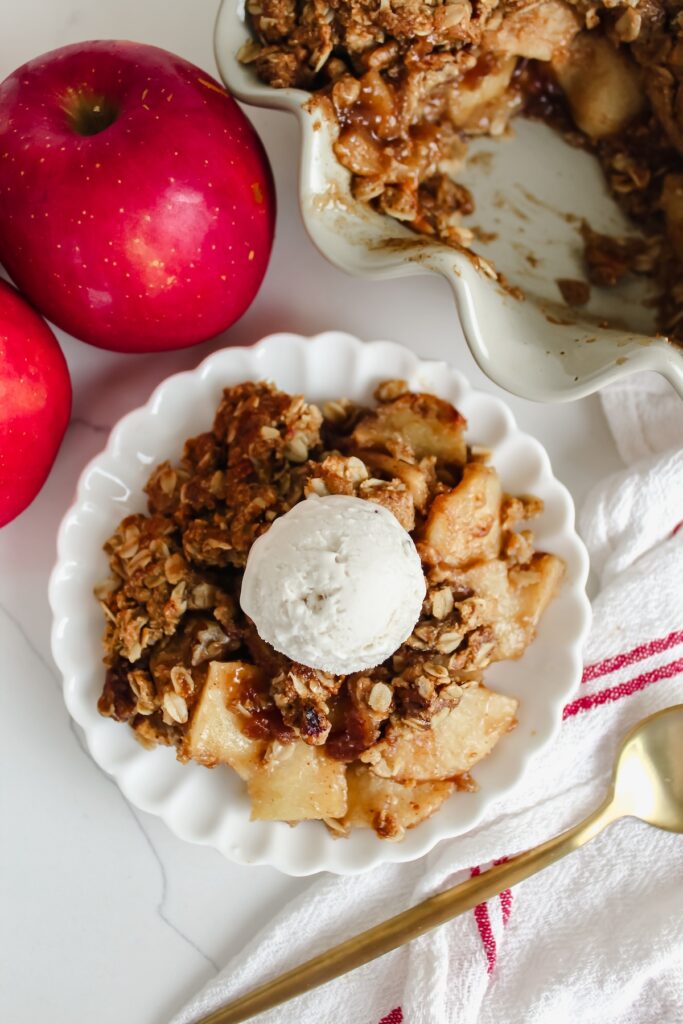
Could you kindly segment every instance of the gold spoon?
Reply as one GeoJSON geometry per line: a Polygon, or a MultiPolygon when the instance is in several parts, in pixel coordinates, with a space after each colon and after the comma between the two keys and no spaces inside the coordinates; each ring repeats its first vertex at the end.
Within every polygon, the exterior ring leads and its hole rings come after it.
{"type": "Polygon", "coordinates": [[[602,804],[586,819],[553,839],[442,892],[323,953],[202,1018],[197,1024],[237,1024],[346,973],[408,942],[536,873],[591,840],[609,824],[620,818],[630,816],[664,830],[683,833],[683,703],[661,711],[641,721],[625,738],[617,757],[610,790],[602,804]]]}

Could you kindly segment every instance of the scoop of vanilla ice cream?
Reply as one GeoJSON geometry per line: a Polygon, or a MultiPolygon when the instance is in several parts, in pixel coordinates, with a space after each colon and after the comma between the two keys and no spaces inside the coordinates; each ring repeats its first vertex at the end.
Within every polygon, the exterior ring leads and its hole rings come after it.
{"type": "Polygon", "coordinates": [[[418,618],[426,590],[420,559],[412,539],[389,510],[371,501],[343,495],[312,496],[275,521],[252,546],[244,574],[240,601],[243,611],[252,619],[261,638],[281,653],[302,664],[336,674],[346,674],[374,667],[388,658],[408,638],[418,618]]]}

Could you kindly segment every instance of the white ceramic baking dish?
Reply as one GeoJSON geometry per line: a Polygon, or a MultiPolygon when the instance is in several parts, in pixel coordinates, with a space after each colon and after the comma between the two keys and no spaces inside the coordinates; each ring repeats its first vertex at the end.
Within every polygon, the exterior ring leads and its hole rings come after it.
{"type": "MultiPolygon", "coordinates": [[[[640,280],[611,290],[593,289],[590,303],[579,313],[564,306],[555,280],[582,278],[579,220],[585,218],[594,229],[614,233],[634,232],[609,195],[596,160],[586,153],[569,147],[545,125],[517,119],[511,139],[479,139],[471,148],[467,169],[457,177],[472,189],[478,209],[466,220],[496,237],[477,248],[526,293],[526,301],[516,300],[475,269],[465,255],[416,234],[351,198],[348,173],[333,155],[334,126],[306,105],[310,94],[294,89],[275,90],[260,82],[252,69],[237,62],[236,53],[249,37],[242,0],[223,0],[215,28],[215,54],[221,77],[230,91],[246,103],[289,111],[297,116],[301,128],[300,199],[305,228],[320,251],[334,264],[352,274],[379,278],[431,272],[442,274],[452,287],[468,344],[479,366],[495,383],[520,396],[542,401],[560,401],[580,398],[625,375],[641,370],[655,370],[666,376],[683,397],[683,349],[653,335],[652,313],[641,305],[649,284],[640,280]]],[[[428,324],[429,309],[416,310],[416,322],[428,324]]]]}

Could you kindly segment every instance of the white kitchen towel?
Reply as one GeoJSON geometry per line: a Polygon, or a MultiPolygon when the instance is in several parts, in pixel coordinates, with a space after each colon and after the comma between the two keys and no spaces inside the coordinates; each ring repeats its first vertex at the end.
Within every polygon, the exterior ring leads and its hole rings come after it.
{"type": "MultiPolygon", "coordinates": [[[[683,700],[683,527],[677,529],[683,517],[683,404],[645,376],[604,394],[604,409],[627,465],[625,470],[595,488],[584,506],[579,523],[602,587],[593,605],[594,624],[585,652],[585,670],[579,691],[565,708],[561,734],[549,750],[538,757],[522,783],[490,812],[485,823],[467,835],[443,844],[414,864],[384,866],[357,878],[321,877],[277,916],[171,1023],[186,1024],[305,959],[433,893],[561,831],[592,810],[606,788],[616,746],[625,732],[644,715],[683,700]]],[[[260,1024],[574,1024],[683,1024],[683,838],[627,820],[618,822],[581,851],[404,948],[254,1020],[260,1024]]]]}
{"type": "Polygon", "coordinates": [[[626,377],[603,390],[601,394],[602,405],[613,432],[616,445],[624,462],[630,464],[642,457],[680,446],[683,433],[683,404],[671,385],[659,373],[647,372],[626,377]]]}

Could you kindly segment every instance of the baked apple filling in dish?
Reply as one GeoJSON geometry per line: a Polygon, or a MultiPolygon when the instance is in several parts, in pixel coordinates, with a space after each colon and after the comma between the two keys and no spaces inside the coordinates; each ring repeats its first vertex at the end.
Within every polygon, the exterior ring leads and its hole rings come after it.
{"type": "Polygon", "coordinates": [[[101,714],[129,724],[142,744],[174,746],[179,760],[232,768],[246,782],[254,819],[296,822],[316,818],[341,837],[354,828],[372,828],[380,837],[396,840],[435,811],[455,791],[477,788],[470,771],[516,723],[517,700],[488,688],[483,674],[494,661],[519,658],[533,639],[538,621],[559,585],[565,568],[560,558],[536,550],[526,523],[543,510],[536,497],[506,495],[487,451],[465,440],[466,421],[452,405],[430,394],[412,393],[401,380],[380,384],[373,409],[342,399],[317,406],[265,383],[247,382],[225,390],[211,430],[187,441],[177,463],[164,462],[153,471],[146,485],[148,512],[125,517],[105,546],[112,574],[96,591],[105,616],[105,682],[98,705],[101,714]],[[415,554],[419,584],[415,626],[383,662],[345,675],[295,662],[264,641],[258,630],[258,607],[249,618],[239,603],[251,547],[262,547],[272,526],[296,509],[340,500],[375,508],[415,554]]]}
{"type": "MultiPolygon", "coordinates": [[[[674,0],[299,0],[247,0],[246,9],[255,38],[240,50],[240,60],[253,65],[260,79],[276,88],[295,87],[311,91],[312,99],[337,127],[334,150],[340,163],[350,171],[352,195],[419,232],[466,252],[482,272],[508,285],[490,261],[476,254],[477,231],[462,222],[475,209],[471,192],[455,178],[465,159],[468,141],[478,136],[503,136],[516,113],[540,119],[560,131],[569,143],[592,151],[600,162],[611,193],[633,223],[633,234],[612,238],[584,223],[581,228],[587,280],[599,287],[612,287],[633,274],[653,279],[657,292],[657,330],[673,340],[683,340],[683,10],[674,0]]],[[[568,305],[583,305],[588,297],[588,284],[567,281],[561,291],[568,305]]]]}

